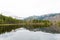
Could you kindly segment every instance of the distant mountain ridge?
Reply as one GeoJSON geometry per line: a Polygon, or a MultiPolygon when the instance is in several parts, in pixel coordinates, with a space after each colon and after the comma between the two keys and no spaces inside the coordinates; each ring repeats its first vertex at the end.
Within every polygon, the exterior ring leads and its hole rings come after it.
{"type": "Polygon", "coordinates": [[[55,21],[60,20],[59,16],[60,18],[60,13],[51,14],[53,13],[45,15],[39,16],[31,16],[24,19],[25,20],[31,20],[35,19],[40,20],[51,20],[51,21],[55,20],[57,20],[55,21]]]}

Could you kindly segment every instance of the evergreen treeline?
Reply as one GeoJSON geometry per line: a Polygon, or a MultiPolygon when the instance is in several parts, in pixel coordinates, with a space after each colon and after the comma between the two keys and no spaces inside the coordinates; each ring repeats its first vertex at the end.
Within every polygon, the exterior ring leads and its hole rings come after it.
{"type": "Polygon", "coordinates": [[[30,29],[41,28],[46,27],[44,28],[49,27],[51,26],[54,25],[56,26],[56,25],[59,26],[60,26],[60,22],[56,22],[54,23],[48,20],[39,20],[35,19],[31,20],[24,20],[13,18],[9,16],[5,16],[1,14],[0,15],[0,33],[9,32],[14,29],[14,30],[18,28],[22,27],[26,28],[30,30],[30,29]],[[21,24],[23,25],[20,25],[21,24]]]}
{"type": "Polygon", "coordinates": [[[42,26],[40,25],[46,26],[50,26],[51,24],[51,22],[47,20],[35,20],[37,19],[29,20],[20,20],[13,18],[9,16],[5,16],[1,14],[0,15],[0,24],[19,24],[23,23],[21,24],[32,25],[36,25],[34,24],[38,25],[42,26]]]}
{"type": "Polygon", "coordinates": [[[5,15],[0,14],[0,24],[12,24],[19,23],[20,20],[18,20],[9,16],[10,17],[6,16],[3,16],[5,15]]]}
{"type": "Polygon", "coordinates": [[[39,20],[41,19],[37,20],[39,19],[28,20],[24,20],[13,18],[9,16],[5,16],[1,14],[0,15],[0,34],[5,32],[9,32],[18,28],[23,27],[30,30],[30,29],[41,28],[49,28],[50,26],[53,27],[54,30],[55,25],[57,29],[58,28],[60,27],[60,21],[54,22],[47,20],[39,20]]]}

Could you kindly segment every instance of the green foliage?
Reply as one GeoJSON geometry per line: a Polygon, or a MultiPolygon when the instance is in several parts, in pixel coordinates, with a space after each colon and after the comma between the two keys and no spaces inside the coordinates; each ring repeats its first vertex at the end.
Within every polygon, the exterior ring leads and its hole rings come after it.
{"type": "Polygon", "coordinates": [[[52,25],[52,22],[51,22],[47,20],[39,20],[33,19],[35,20],[26,21],[26,27],[28,25],[29,26],[33,26],[34,28],[43,27],[48,27],[52,25]]]}
{"type": "Polygon", "coordinates": [[[58,26],[60,26],[60,21],[55,24],[58,26]]]}
{"type": "Polygon", "coordinates": [[[31,20],[20,20],[13,18],[9,16],[5,16],[1,14],[0,15],[0,33],[8,32],[12,30],[13,28],[15,30],[17,28],[23,27],[32,29],[37,28],[42,28],[40,27],[44,28],[42,27],[47,27],[51,26],[52,23],[50,21],[46,20],[35,20],[37,19],[31,20]],[[2,25],[1,26],[1,24],[2,24],[2,25]],[[22,25],[21,26],[21,24],[22,24],[22,25]]]}
{"type": "Polygon", "coordinates": [[[21,20],[18,20],[14,18],[2,15],[1,13],[0,15],[0,24],[13,24],[21,22],[19,21],[21,20]]]}
{"type": "Polygon", "coordinates": [[[23,26],[15,25],[6,25],[2,24],[1,26],[0,24],[0,35],[2,33],[9,32],[18,28],[22,27],[23,26]]]}

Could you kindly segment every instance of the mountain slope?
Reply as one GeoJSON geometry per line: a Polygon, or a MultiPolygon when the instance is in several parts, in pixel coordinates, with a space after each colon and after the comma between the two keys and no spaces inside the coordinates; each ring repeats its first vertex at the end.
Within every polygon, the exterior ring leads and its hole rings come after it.
{"type": "Polygon", "coordinates": [[[60,13],[56,13],[54,14],[50,14],[39,16],[31,16],[24,19],[25,20],[31,20],[35,19],[40,20],[50,20],[55,21],[53,20],[59,21],[60,20],[59,16],[60,18],[60,13]]]}
{"type": "Polygon", "coordinates": [[[57,14],[54,16],[47,17],[43,20],[48,20],[56,22],[54,21],[60,21],[60,14],[57,14]]]}
{"type": "Polygon", "coordinates": [[[5,16],[1,14],[0,15],[0,24],[12,24],[19,23],[20,20],[13,18],[9,16],[5,16]]]}
{"type": "MultiPolygon", "coordinates": [[[[52,25],[50,27],[40,28],[39,30],[47,32],[56,33],[60,33],[60,26],[57,26],[57,22],[60,22],[60,13],[56,13],[54,14],[50,14],[39,16],[31,16],[27,18],[24,19],[27,20],[31,20],[35,19],[40,20],[48,20],[52,22],[52,25]]],[[[59,23],[59,25],[60,25],[60,24],[59,23]]]]}

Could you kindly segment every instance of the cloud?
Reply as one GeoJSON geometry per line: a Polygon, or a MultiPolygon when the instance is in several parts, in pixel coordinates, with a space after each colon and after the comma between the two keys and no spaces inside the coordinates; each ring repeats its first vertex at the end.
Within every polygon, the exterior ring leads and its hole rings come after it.
{"type": "Polygon", "coordinates": [[[16,15],[20,17],[25,17],[33,15],[41,15],[51,13],[59,13],[60,11],[60,0],[0,0],[0,12],[2,12],[6,15],[16,15]]]}

